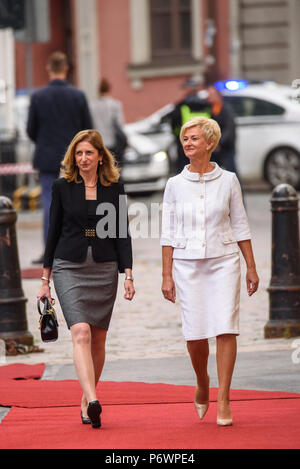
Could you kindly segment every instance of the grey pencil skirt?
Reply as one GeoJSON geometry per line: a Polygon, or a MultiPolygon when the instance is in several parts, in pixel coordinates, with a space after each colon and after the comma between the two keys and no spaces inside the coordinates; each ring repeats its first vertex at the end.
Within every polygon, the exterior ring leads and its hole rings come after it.
{"type": "Polygon", "coordinates": [[[118,265],[116,261],[98,263],[93,260],[91,248],[89,246],[86,260],[82,263],[72,262],[61,259],[54,259],[52,271],[54,284],[57,296],[68,327],[69,328],[75,324],[84,322],[101,329],[108,330],[109,325],[117,292],[118,280],[118,265]]]}

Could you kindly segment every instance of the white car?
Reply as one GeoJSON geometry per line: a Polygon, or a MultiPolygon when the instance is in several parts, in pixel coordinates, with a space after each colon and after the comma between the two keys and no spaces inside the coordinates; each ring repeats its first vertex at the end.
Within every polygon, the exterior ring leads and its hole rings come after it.
{"type": "Polygon", "coordinates": [[[236,116],[237,132],[237,142],[236,161],[241,177],[245,180],[265,180],[273,186],[282,183],[288,183],[296,188],[300,188],[300,105],[294,88],[270,82],[250,84],[244,81],[229,81],[216,83],[225,98],[231,105],[236,116]]]}
{"type": "Polygon", "coordinates": [[[124,183],[125,191],[130,195],[163,191],[172,168],[172,163],[175,163],[177,155],[177,149],[171,127],[168,123],[161,123],[161,119],[172,110],[173,105],[167,105],[150,116],[145,119],[129,124],[125,125],[125,130],[128,140],[128,146],[123,156],[123,164],[121,176],[124,183]]]}
{"type": "MultiPolygon", "coordinates": [[[[216,87],[220,90],[226,101],[230,103],[236,116],[237,134],[236,162],[241,178],[245,181],[258,181],[265,180],[273,186],[282,183],[288,183],[300,190],[300,105],[296,90],[290,87],[270,82],[262,82],[252,83],[241,80],[216,82],[216,87]]],[[[170,127],[159,124],[162,118],[172,110],[173,105],[168,105],[153,114],[146,119],[126,126],[128,135],[132,137],[139,135],[143,138],[140,145],[132,144],[136,148],[140,147],[142,152],[146,141],[157,142],[156,152],[160,148],[168,153],[169,162],[173,162],[176,157],[176,148],[171,145],[173,136],[170,127]]],[[[139,159],[136,152],[136,163],[130,168],[125,159],[124,175],[126,180],[129,175],[135,180],[137,191],[151,174],[150,156],[147,164],[142,163],[143,158],[139,159]]],[[[167,168],[165,164],[160,183],[156,186],[160,188],[167,177],[167,168]]],[[[205,93],[199,92],[200,97],[204,97],[205,93]]],[[[155,191],[155,184],[151,185],[155,191]]]]}
{"type": "Polygon", "coordinates": [[[128,145],[123,156],[123,162],[121,174],[122,181],[124,182],[125,191],[129,194],[150,193],[158,191],[163,191],[170,173],[170,159],[173,152],[173,159],[176,158],[176,150],[173,135],[170,128],[166,129],[166,125],[162,124],[158,124],[154,129],[143,132],[132,131],[128,129],[129,125],[124,127],[128,138],[128,145]]]}
{"type": "MultiPolygon", "coordinates": [[[[230,102],[236,116],[237,132],[237,143],[236,160],[239,172],[244,181],[253,181],[266,180],[273,186],[282,183],[288,183],[300,190],[300,101],[297,97],[298,90],[271,82],[252,83],[244,81],[231,80],[216,83],[216,87],[220,89],[225,99],[230,102]]],[[[175,107],[172,103],[160,109],[145,119],[125,126],[129,144],[125,152],[122,173],[122,179],[125,185],[125,189],[128,194],[162,191],[175,165],[177,150],[170,124],[162,123],[162,119],[175,107]]],[[[19,96],[17,102],[17,115],[20,144],[18,150],[18,161],[26,160],[33,149],[26,148],[26,157],[20,150],[25,148],[24,143],[28,140],[24,129],[25,115],[28,104],[28,97],[19,96]]]]}

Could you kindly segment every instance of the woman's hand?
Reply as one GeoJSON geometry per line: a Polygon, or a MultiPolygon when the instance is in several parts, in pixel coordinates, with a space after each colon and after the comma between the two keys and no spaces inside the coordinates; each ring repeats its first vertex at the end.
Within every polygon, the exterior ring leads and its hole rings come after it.
{"type": "Polygon", "coordinates": [[[54,302],[51,297],[51,293],[50,286],[49,284],[43,283],[43,284],[37,296],[37,298],[41,300],[44,304],[44,298],[47,298],[49,302],[49,303],[51,306],[54,302]]]}
{"type": "Polygon", "coordinates": [[[246,275],[246,279],[248,295],[251,296],[257,291],[259,283],[259,278],[258,276],[255,268],[248,268],[247,271],[246,275]]]}
{"type": "Polygon", "coordinates": [[[43,298],[47,298],[49,302],[50,305],[55,304],[54,300],[52,300],[51,296],[50,285],[51,267],[44,267],[43,270],[43,274],[41,278],[42,282],[42,286],[37,296],[38,300],[39,298],[44,304],[43,298]]]}
{"type": "Polygon", "coordinates": [[[241,251],[246,262],[247,267],[246,280],[248,295],[251,296],[257,291],[259,283],[259,279],[256,271],[256,267],[253,253],[252,244],[250,239],[247,240],[239,241],[238,244],[241,251]]]}
{"type": "Polygon", "coordinates": [[[162,291],[164,298],[172,302],[173,303],[175,303],[176,297],[176,290],[174,281],[172,277],[164,277],[163,280],[162,287],[162,291]]]}
{"type": "Polygon", "coordinates": [[[135,294],[134,283],[133,285],[133,280],[126,280],[124,281],[124,285],[125,291],[124,298],[128,300],[132,300],[135,294]]]}

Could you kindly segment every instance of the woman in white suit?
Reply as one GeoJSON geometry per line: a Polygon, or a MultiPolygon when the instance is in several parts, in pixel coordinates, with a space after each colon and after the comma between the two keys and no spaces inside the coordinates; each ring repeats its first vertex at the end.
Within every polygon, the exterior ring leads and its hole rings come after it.
{"type": "Polygon", "coordinates": [[[196,116],[182,127],[180,137],[184,151],[190,162],[181,173],[169,179],[166,186],[164,196],[161,240],[163,263],[163,276],[162,291],[165,298],[174,303],[178,292],[182,312],[182,330],[197,380],[194,402],[198,414],[201,420],[209,408],[209,377],[207,373],[207,366],[209,351],[208,339],[216,336],[217,346],[217,369],[219,382],[217,420],[218,425],[232,425],[233,421],[230,405],[230,386],[236,358],[236,337],[239,333],[240,273],[240,249],[246,262],[247,270],[246,280],[249,297],[257,290],[259,281],[252,249],[250,232],[239,183],[236,174],[222,169],[214,162],[210,162],[210,158],[220,139],[221,133],[219,126],[214,120],[196,116]]]}

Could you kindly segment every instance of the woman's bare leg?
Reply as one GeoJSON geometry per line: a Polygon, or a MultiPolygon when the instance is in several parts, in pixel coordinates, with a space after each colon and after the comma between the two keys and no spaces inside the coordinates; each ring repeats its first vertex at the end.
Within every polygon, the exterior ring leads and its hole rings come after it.
{"type": "Polygon", "coordinates": [[[207,372],[207,368],[209,352],[209,348],[208,339],[203,340],[187,341],[187,347],[195,373],[196,373],[197,385],[195,396],[195,401],[200,404],[206,404],[209,400],[209,378],[207,372]]]}
{"type": "MultiPolygon", "coordinates": [[[[91,351],[93,363],[95,380],[95,387],[96,389],[100,378],[103,368],[105,361],[105,347],[107,332],[106,330],[101,329],[91,326],[91,351]]],[[[88,400],[83,393],[81,407],[84,416],[87,416],[87,412],[88,400]]]]}
{"type": "Polygon", "coordinates": [[[218,399],[218,417],[222,419],[228,419],[232,418],[230,407],[230,387],[236,359],[237,348],[236,335],[230,334],[225,334],[217,337],[217,368],[219,384],[218,399]]]}
{"type": "Polygon", "coordinates": [[[105,350],[107,331],[99,328],[92,327],[92,354],[94,366],[95,378],[95,383],[96,387],[101,375],[105,361],[105,350]]]}
{"type": "Polygon", "coordinates": [[[94,364],[91,349],[92,337],[90,325],[86,323],[79,323],[74,325],[70,328],[72,336],[73,346],[73,354],[75,367],[77,375],[87,402],[97,399],[96,393],[95,378],[94,364]]]}

